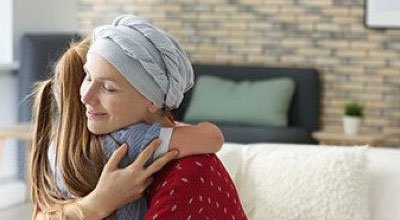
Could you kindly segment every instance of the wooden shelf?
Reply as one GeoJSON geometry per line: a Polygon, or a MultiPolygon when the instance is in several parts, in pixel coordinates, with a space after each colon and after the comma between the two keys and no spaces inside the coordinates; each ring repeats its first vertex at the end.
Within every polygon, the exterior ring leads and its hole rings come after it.
{"type": "MultiPolygon", "coordinates": [[[[2,158],[2,153],[5,143],[6,139],[19,139],[27,141],[29,143],[31,140],[31,122],[28,122],[24,123],[19,123],[14,125],[8,126],[0,127],[0,163],[2,158]]],[[[26,188],[25,200],[28,201],[30,192],[29,191],[30,187],[30,183],[28,179],[27,178],[25,190],[26,188]]],[[[27,159],[29,154],[29,145],[28,143],[26,149],[25,147],[25,152],[27,159]]],[[[26,165],[26,169],[27,175],[29,172],[28,165],[28,161],[27,161],[26,165]]]]}
{"type": "Polygon", "coordinates": [[[0,138],[14,138],[28,140],[30,139],[30,137],[31,123],[29,122],[27,123],[21,123],[10,126],[8,126],[0,127],[0,138]]]}
{"type": "Polygon", "coordinates": [[[19,69],[19,62],[15,62],[17,61],[10,63],[4,63],[0,62],[0,73],[4,73],[17,70],[19,69]]]}
{"type": "Polygon", "coordinates": [[[340,132],[334,131],[317,131],[312,134],[312,136],[320,142],[320,144],[332,145],[362,145],[379,146],[383,145],[384,141],[384,135],[380,134],[366,134],[350,135],[346,135],[340,132]]]}

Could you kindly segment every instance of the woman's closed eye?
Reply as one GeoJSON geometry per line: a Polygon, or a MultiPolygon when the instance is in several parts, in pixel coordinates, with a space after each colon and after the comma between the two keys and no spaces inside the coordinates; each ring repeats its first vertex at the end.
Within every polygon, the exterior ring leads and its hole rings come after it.
{"type": "MultiPolygon", "coordinates": [[[[115,92],[116,90],[113,86],[106,82],[103,82],[102,85],[102,87],[105,91],[110,92],[115,92]]],[[[87,73],[85,73],[84,81],[90,82],[91,80],[90,75],[87,73]]]]}
{"type": "Polygon", "coordinates": [[[116,91],[115,88],[114,88],[110,85],[106,83],[103,83],[103,87],[102,85],[103,89],[104,89],[109,92],[113,92],[116,91]]]}
{"type": "Polygon", "coordinates": [[[118,89],[117,83],[115,86],[115,81],[110,77],[104,76],[100,76],[98,80],[95,78],[93,81],[89,73],[90,73],[86,66],[87,65],[83,66],[83,70],[85,75],[84,78],[84,82],[93,82],[90,84],[94,85],[99,86],[98,88],[103,90],[107,92],[116,92],[118,89]]]}

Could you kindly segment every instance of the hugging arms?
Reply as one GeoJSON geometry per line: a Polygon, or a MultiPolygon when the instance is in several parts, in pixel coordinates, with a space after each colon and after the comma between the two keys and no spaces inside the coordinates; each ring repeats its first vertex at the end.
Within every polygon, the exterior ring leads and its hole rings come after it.
{"type": "MultiPolygon", "coordinates": [[[[34,216],[45,213],[49,216],[60,214],[73,218],[84,217],[90,219],[134,219],[130,213],[121,209],[125,204],[140,199],[148,187],[147,200],[148,207],[140,209],[144,219],[172,219],[177,216],[181,218],[198,219],[213,218],[224,219],[228,216],[238,219],[245,218],[235,187],[218,158],[211,154],[183,157],[192,154],[216,152],[221,146],[221,136],[213,125],[207,123],[194,126],[177,126],[169,115],[169,109],[178,107],[184,94],[193,84],[193,74],[190,63],[182,49],[172,37],[134,16],[122,16],[113,21],[113,26],[103,27],[95,30],[93,41],[85,40],[71,46],[59,60],[54,72],[54,77],[37,85],[34,109],[34,128],[31,163],[32,193],[34,216]],[[126,147],[115,147],[107,159],[100,135],[117,133],[121,128],[143,122],[149,126],[159,123],[162,128],[173,127],[165,154],[146,167],[146,163],[158,146],[153,141],[148,148],[144,148],[151,139],[160,136],[161,130],[155,131],[142,145],[143,152],[132,157],[132,163],[123,168],[119,167],[120,161],[131,151],[126,147]],[[54,159],[54,171],[49,169],[49,160],[46,156],[53,149],[54,159]],[[167,150],[176,148],[182,158],[170,161],[178,156],[175,152],[167,150]],[[57,183],[60,179],[66,188],[60,187],[57,183]],[[202,207],[203,198],[210,206],[202,207]]],[[[126,142],[122,137],[117,143],[126,142]]]]}

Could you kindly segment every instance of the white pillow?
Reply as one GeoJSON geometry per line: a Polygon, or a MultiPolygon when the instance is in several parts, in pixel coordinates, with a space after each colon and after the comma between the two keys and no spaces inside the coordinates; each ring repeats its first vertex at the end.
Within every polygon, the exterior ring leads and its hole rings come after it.
{"type": "Polygon", "coordinates": [[[236,184],[242,202],[249,219],[254,220],[321,220],[369,220],[368,178],[366,152],[367,147],[327,147],[304,145],[264,144],[251,145],[225,144],[222,151],[218,154],[230,173],[236,184]]]}
{"type": "Polygon", "coordinates": [[[232,179],[236,183],[235,178],[237,174],[238,169],[241,165],[242,160],[242,156],[241,147],[246,145],[235,144],[231,143],[225,143],[221,149],[216,155],[220,158],[229,174],[232,179]]]}

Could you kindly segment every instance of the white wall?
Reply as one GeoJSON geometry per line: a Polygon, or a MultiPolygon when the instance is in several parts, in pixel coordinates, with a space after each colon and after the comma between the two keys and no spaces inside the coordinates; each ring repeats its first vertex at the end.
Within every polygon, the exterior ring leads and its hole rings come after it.
{"type": "Polygon", "coordinates": [[[18,60],[20,52],[19,42],[23,34],[27,32],[32,33],[55,32],[70,32],[77,31],[78,22],[77,21],[77,0],[14,0],[13,11],[13,29],[14,51],[14,57],[18,60]]]}
{"type": "MultiPolygon", "coordinates": [[[[1,96],[0,115],[0,126],[11,125],[17,121],[17,82],[14,75],[10,74],[5,71],[0,71],[0,92],[1,96]]],[[[2,150],[2,158],[0,158],[0,178],[16,175],[17,165],[16,156],[16,144],[15,140],[6,140],[4,148],[2,150]]]]}
{"type": "MultiPolygon", "coordinates": [[[[77,31],[77,0],[0,0],[0,30],[2,34],[0,36],[0,42],[8,39],[8,43],[4,47],[0,43],[0,67],[2,59],[10,63],[14,60],[18,61],[21,53],[20,42],[21,37],[25,33],[62,32],[70,32],[77,31]]],[[[3,150],[0,161],[0,190],[3,200],[0,200],[0,208],[20,202],[22,196],[16,196],[13,192],[19,189],[21,183],[17,182],[11,186],[9,181],[17,174],[16,142],[10,139],[3,150]],[[1,179],[7,179],[7,185],[2,184],[1,179]],[[2,192],[7,188],[8,193],[2,192]],[[10,189],[15,186],[15,190],[10,189]],[[2,202],[4,199],[7,203],[2,202]]],[[[17,75],[7,68],[0,68],[0,97],[1,102],[0,107],[0,126],[6,126],[17,122],[17,98],[18,90],[17,75]]],[[[22,194],[26,193],[21,191],[22,194]]]]}
{"type": "Polygon", "coordinates": [[[0,33],[2,33],[0,36],[0,48],[2,48],[0,54],[0,64],[3,63],[11,63],[12,61],[13,56],[12,49],[13,49],[12,45],[12,0],[1,0],[0,3],[0,33]]]}

